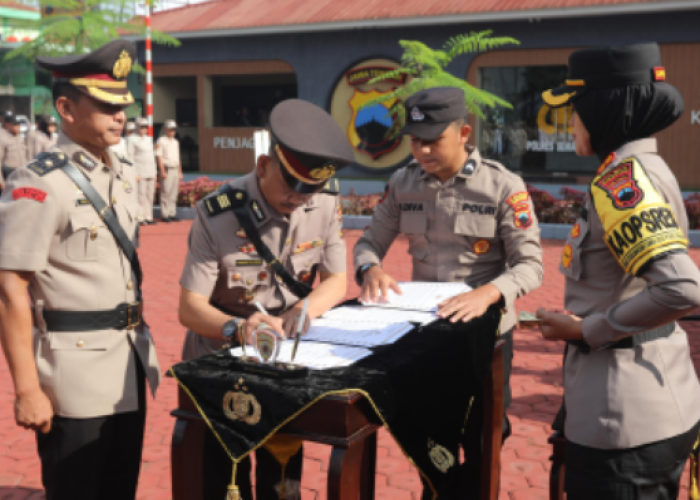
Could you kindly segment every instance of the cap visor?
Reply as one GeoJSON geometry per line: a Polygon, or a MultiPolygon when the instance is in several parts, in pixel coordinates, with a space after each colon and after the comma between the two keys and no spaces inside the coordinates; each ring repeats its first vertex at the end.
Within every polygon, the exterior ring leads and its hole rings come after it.
{"type": "Polygon", "coordinates": [[[401,132],[403,135],[410,135],[423,140],[431,141],[436,139],[446,130],[450,123],[414,123],[405,124],[401,132]]]}
{"type": "Polygon", "coordinates": [[[115,89],[111,88],[107,90],[102,88],[91,86],[75,86],[76,89],[96,100],[105,103],[115,106],[127,107],[134,103],[134,98],[128,89],[115,89]]]}
{"type": "Polygon", "coordinates": [[[571,101],[577,94],[576,88],[568,86],[563,86],[543,92],[542,94],[542,98],[545,103],[552,108],[562,107],[569,104],[571,101]]]}
{"type": "Polygon", "coordinates": [[[317,193],[323,190],[327,182],[327,181],[316,184],[310,184],[299,180],[289,173],[284,165],[280,163],[280,170],[287,185],[296,192],[304,195],[317,193]]]}

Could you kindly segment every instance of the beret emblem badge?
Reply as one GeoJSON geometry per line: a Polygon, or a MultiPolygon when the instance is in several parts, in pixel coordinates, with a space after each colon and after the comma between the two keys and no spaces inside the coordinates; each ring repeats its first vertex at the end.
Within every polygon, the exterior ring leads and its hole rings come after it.
{"type": "Polygon", "coordinates": [[[422,121],[425,119],[425,115],[422,113],[418,107],[414,106],[411,111],[411,116],[413,120],[417,122],[422,121]]]}
{"type": "Polygon", "coordinates": [[[113,70],[113,74],[117,79],[121,79],[125,77],[130,73],[132,66],[132,60],[127,51],[123,50],[114,65],[113,70]]]}

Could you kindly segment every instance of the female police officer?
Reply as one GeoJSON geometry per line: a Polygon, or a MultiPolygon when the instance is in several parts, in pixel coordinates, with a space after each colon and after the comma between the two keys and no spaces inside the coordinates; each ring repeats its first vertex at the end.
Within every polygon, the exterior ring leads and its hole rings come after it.
{"type": "Polygon", "coordinates": [[[700,415],[700,386],[692,365],[686,334],[675,321],[700,304],[700,272],[686,252],[688,224],[678,184],[668,166],[657,153],[656,140],[649,137],[677,121],[684,109],[682,97],[666,80],[657,43],[598,48],[573,52],[569,62],[569,78],[564,86],[543,93],[544,102],[554,108],[572,103],[575,111],[572,119],[577,155],[596,155],[603,161],[590,186],[589,195],[564,248],[560,268],[566,278],[565,305],[573,314],[557,314],[539,310],[542,334],[547,339],[568,341],[564,372],[567,447],[566,452],[566,489],[569,500],[590,499],[676,499],[683,466],[698,435],[700,415]]]}

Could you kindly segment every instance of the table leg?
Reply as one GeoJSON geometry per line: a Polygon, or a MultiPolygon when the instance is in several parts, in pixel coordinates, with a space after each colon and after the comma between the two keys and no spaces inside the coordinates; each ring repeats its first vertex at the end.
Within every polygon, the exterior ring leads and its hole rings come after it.
{"type": "Polygon", "coordinates": [[[375,490],[376,461],[377,449],[377,433],[373,431],[364,441],[364,450],[363,454],[360,487],[360,500],[374,500],[375,490]]]}
{"type": "Polygon", "coordinates": [[[328,489],[327,500],[358,500],[360,493],[361,474],[363,462],[364,450],[366,439],[361,439],[346,448],[334,446],[331,453],[328,476],[328,489]]]}

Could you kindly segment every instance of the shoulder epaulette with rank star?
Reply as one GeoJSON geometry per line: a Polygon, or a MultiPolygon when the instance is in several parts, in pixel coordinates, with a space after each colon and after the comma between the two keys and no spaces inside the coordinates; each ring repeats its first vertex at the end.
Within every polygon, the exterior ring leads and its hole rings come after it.
{"type": "Polygon", "coordinates": [[[204,199],[204,206],[206,209],[209,216],[214,216],[231,209],[236,208],[242,205],[247,201],[248,197],[247,193],[245,191],[228,186],[225,187],[205,198],[204,199]]]}
{"type": "Polygon", "coordinates": [[[321,192],[325,194],[336,195],[340,193],[339,181],[334,178],[328,180],[325,185],[321,192]]]}
{"type": "Polygon", "coordinates": [[[133,162],[132,162],[125,157],[124,157],[117,155],[116,155],[120,162],[124,163],[128,165],[133,166],[133,162]]]}
{"type": "Polygon", "coordinates": [[[33,161],[27,165],[27,168],[31,170],[39,176],[43,176],[54,170],[61,168],[69,161],[66,155],[60,152],[44,152],[37,155],[33,161]]]}

